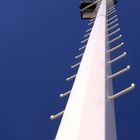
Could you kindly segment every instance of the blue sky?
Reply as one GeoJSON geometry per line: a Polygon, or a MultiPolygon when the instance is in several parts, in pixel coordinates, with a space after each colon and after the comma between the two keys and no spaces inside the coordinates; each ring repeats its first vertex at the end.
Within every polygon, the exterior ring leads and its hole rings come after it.
{"type": "MultiPolygon", "coordinates": [[[[58,98],[60,93],[69,90],[72,86],[72,82],[65,82],[65,78],[76,73],[76,70],[71,70],[70,66],[75,63],[74,56],[78,54],[78,48],[80,47],[80,43],[87,28],[87,21],[82,21],[80,18],[79,7],[80,1],[70,0],[71,1],[60,0],[62,1],[55,0],[51,1],[41,0],[40,1],[34,0],[5,0],[0,2],[0,82],[0,140],[50,140],[54,139],[60,122],[60,119],[54,121],[50,121],[49,118],[51,114],[63,110],[67,101],[67,98],[63,99],[58,98]]],[[[139,109],[140,103],[139,101],[140,97],[139,93],[140,69],[139,63],[140,41],[139,34],[140,36],[140,31],[139,22],[140,24],[139,8],[140,2],[137,0],[135,2],[131,0],[125,1],[118,1],[117,10],[121,31],[123,37],[122,41],[125,41],[125,47],[112,54],[112,58],[116,56],[124,51],[128,51],[128,56],[121,61],[117,62],[112,67],[114,72],[130,64],[132,68],[130,71],[122,75],[114,80],[114,92],[118,92],[131,84],[131,82],[136,82],[137,87],[133,92],[116,100],[115,104],[118,140],[139,140],[140,138],[139,128],[140,124],[140,113],[139,109]]]]}

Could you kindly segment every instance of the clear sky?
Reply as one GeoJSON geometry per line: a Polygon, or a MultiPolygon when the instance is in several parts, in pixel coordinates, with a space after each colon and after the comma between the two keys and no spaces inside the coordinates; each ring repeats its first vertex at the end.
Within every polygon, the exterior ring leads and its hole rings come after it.
{"type": "MultiPolygon", "coordinates": [[[[87,22],[80,19],[79,7],[80,1],[72,0],[67,1],[65,0],[58,1],[59,0],[5,0],[0,2],[0,140],[54,140],[60,121],[60,119],[53,121],[49,119],[50,115],[58,112],[64,109],[68,98],[62,99],[59,98],[59,94],[72,88],[72,82],[65,82],[65,78],[76,73],[76,70],[71,70],[70,66],[78,61],[74,60],[74,56],[78,54],[78,49],[80,46],[80,42],[83,38],[85,29],[88,29],[87,22]]],[[[140,140],[140,100],[139,90],[140,76],[140,68],[139,64],[140,58],[140,36],[140,21],[139,10],[140,0],[122,0],[117,4],[118,15],[121,31],[123,37],[122,41],[125,41],[125,47],[113,53],[112,58],[120,54],[124,51],[128,51],[128,56],[121,61],[117,62],[113,65],[113,72],[114,72],[130,64],[132,68],[130,71],[114,79],[114,92],[117,92],[125,88],[131,84],[131,82],[136,82],[137,88],[129,94],[117,99],[115,103],[118,140],[140,140]]]]}

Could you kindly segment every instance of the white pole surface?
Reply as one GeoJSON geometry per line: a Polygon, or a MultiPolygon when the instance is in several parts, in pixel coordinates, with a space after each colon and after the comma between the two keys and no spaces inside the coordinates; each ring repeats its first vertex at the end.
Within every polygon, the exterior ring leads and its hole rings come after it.
{"type": "Polygon", "coordinates": [[[102,1],[97,14],[94,26],[92,29],[81,63],[69,98],[59,129],[55,140],[116,140],[116,133],[114,111],[114,105],[113,101],[107,98],[112,95],[112,81],[106,79],[106,75],[111,75],[110,65],[107,65],[107,61],[110,60],[109,55],[106,58],[106,53],[108,46],[106,45],[108,41],[106,37],[107,36],[106,31],[106,0],[102,0],[102,1]]]}

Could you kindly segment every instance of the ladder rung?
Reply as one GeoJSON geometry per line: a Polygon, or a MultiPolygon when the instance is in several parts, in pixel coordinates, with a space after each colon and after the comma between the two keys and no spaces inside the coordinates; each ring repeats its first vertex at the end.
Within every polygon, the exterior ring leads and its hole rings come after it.
{"type": "Polygon", "coordinates": [[[86,45],[82,46],[84,47],[79,48],[79,52],[80,51],[86,48],[86,45]]]}
{"type": "Polygon", "coordinates": [[[109,7],[111,8],[107,8],[107,12],[111,10],[115,10],[115,7],[109,7]]]}
{"type": "Polygon", "coordinates": [[[92,28],[90,28],[85,31],[88,32],[92,30],[92,28]]]}
{"type": "Polygon", "coordinates": [[[120,31],[120,28],[118,28],[118,29],[109,34],[108,33],[108,37],[109,37],[120,31]]]}
{"type": "Polygon", "coordinates": [[[60,112],[55,115],[51,115],[50,118],[51,120],[55,120],[56,119],[64,114],[64,111],[62,111],[60,112]]]}
{"type": "Polygon", "coordinates": [[[93,14],[92,12],[93,16],[96,16],[98,11],[94,10],[93,14]]]}
{"type": "Polygon", "coordinates": [[[115,50],[123,46],[124,45],[123,41],[122,43],[118,45],[107,51],[107,53],[110,53],[115,50]]]}
{"type": "Polygon", "coordinates": [[[96,16],[98,11],[94,11],[91,16],[90,18],[95,20],[96,16]]]}
{"type": "Polygon", "coordinates": [[[112,0],[108,0],[107,3],[107,5],[112,5],[113,4],[114,6],[114,2],[112,0]]]}
{"type": "Polygon", "coordinates": [[[107,10],[112,7],[116,7],[112,4],[110,5],[111,6],[107,5],[107,10]]]}
{"type": "Polygon", "coordinates": [[[125,51],[123,54],[117,57],[112,60],[108,61],[107,64],[111,64],[117,61],[126,56],[127,53],[125,51]]]}
{"type": "Polygon", "coordinates": [[[114,6],[114,2],[112,0],[108,0],[107,3],[107,5],[112,5],[113,4],[114,6]]]}
{"type": "Polygon", "coordinates": [[[112,43],[116,41],[122,37],[122,35],[120,35],[115,38],[109,41],[108,43],[112,43]]]}
{"type": "Polygon", "coordinates": [[[115,6],[113,5],[111,5],[106,8],[108,9],[115,8],[115,6]]]}
{"type": "Polygon", "coordinates": [[[75,59],[82,57],[84,53],[80,53],[82,54],[75,56],[75,59]]]}
{"type": "Polygon", "coordinates": [[[90,25],[94,24],[94,20],[93,22],[88,23],[88,25],[90,25]]]}
{"type": "Polygon", "coordinates": [[[84,39],[86,40],[81,41],[81,43],[84,43],[88,41],[88,38],[84,39]]]}
{"type": "Polygon", "coordinates": [[[115,7],[114,9],[110,10],[107,11],[107,15],[111,13],[117,12],[116,11],[115,7]]]}
{"type": "Polygon", "coordinates": [[[76,74],[71,76],[65,79],[67,80],[65,81],[69,81],[77,77],[75,76],[78,74],[76,74]]]}
{"type": "Polygon", "coordinates": [[[114,16],[108,19],[107,22],[108,22],[117,17],[117,15],[114,15],[114,16]]]}
{"type": "Polygon", "coordinates": [[[95,21],[95,19],[90,19],[89,22],[91,22],[95,21]]]}
{"type": "Polygon", "coordinates": [[[71,90],[68,91],[64,93],[62,93],[58,96],[61,98],[62,98],[69,95],[71,92],[71,90]]]}
{"type": "Polygon", "coordinates": [[[92,16],[91,18],[90,16],[90,19],[94,19],[95,21],[96,16],[92,16]]]}
{"type": "Polygon", "coordinates": [[[112,100],[113,99],[115,99],[131,91],[135,88],[135,84],[133,83],[132,82],[131,86],[125,89],[120,92],[119,92],[114,95],[107,97],[112,100]]]}
{"type": "Polygon", "coordinates": [[[90,34],[90,32],[85,35],[84,36],[84,37],[88,37],[90,34]]]}
{"type": "Polygon", "coordinates": [[[112,11],[112,12],[107,14],[107,16],[109,16],[116,12],[116,10],[112,11]]]}
{"type": "Polygon", "coordinates": [[[71,68],[79,67],[78,66],[82,63],[80,62],[77,63],[71,66],[71,68]]]}
{"type": "Polygon", "coordinates": [[[109,76],[106,77],[109,79],[111,79],[116,77],[128,71],[129,69],[130,71],[130,66],[128,65],[127,67],[109,76]]]}
{"type": "Polygon", "coordinates": [[[119,20],[117,19],[115,19],[115,20],[109,23],[108,26],[112,25],[113,24],[119,20]]]}
{"type": "Polygon", "coordinates": [[[93,13],[97,13],[98,11],[98,9],[95,9],[93,13]]]}
{"type": "Polygon", "coordinates": [[[113,1],[107,1],[107,6],[112,5],[114,5],[113,1]]]}
{"type": "Polygon", "coordinates": [[[92,15],[91,19],[95,19],[96,18],[96,14],[93,13],[93,17],[92,15]]]}
{"type": "Polygon", "coordinates": [[[107,6],[114,5],[114,3],[110,1],[107,1],[107,6]]]}
{"type": "Polygon", "coordinates": [[[108,9],[107,14],[108,14],[115,11],[116,13],[116,9],[114,8],[113,8],[109,10],[108,9]]]}
{"type": "Polygon", "coordinates": [[[108,32],[118,26],[119,24],[118,23],[113,26],[107,29],[107,33],[108,32]]]}

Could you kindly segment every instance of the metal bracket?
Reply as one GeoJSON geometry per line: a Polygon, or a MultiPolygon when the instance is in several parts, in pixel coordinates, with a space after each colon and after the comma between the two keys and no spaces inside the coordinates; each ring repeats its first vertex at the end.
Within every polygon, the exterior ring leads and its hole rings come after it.
{"type": "Polygon", "coordinates": [[[115,99],[131,91],[135,88],[135,84],[133,83],[132,82],[131,86],[125,89],[120,92],[116,93],[115,95],[109,96],[108,95],[108,99],[114,100],[115,99]]]}

